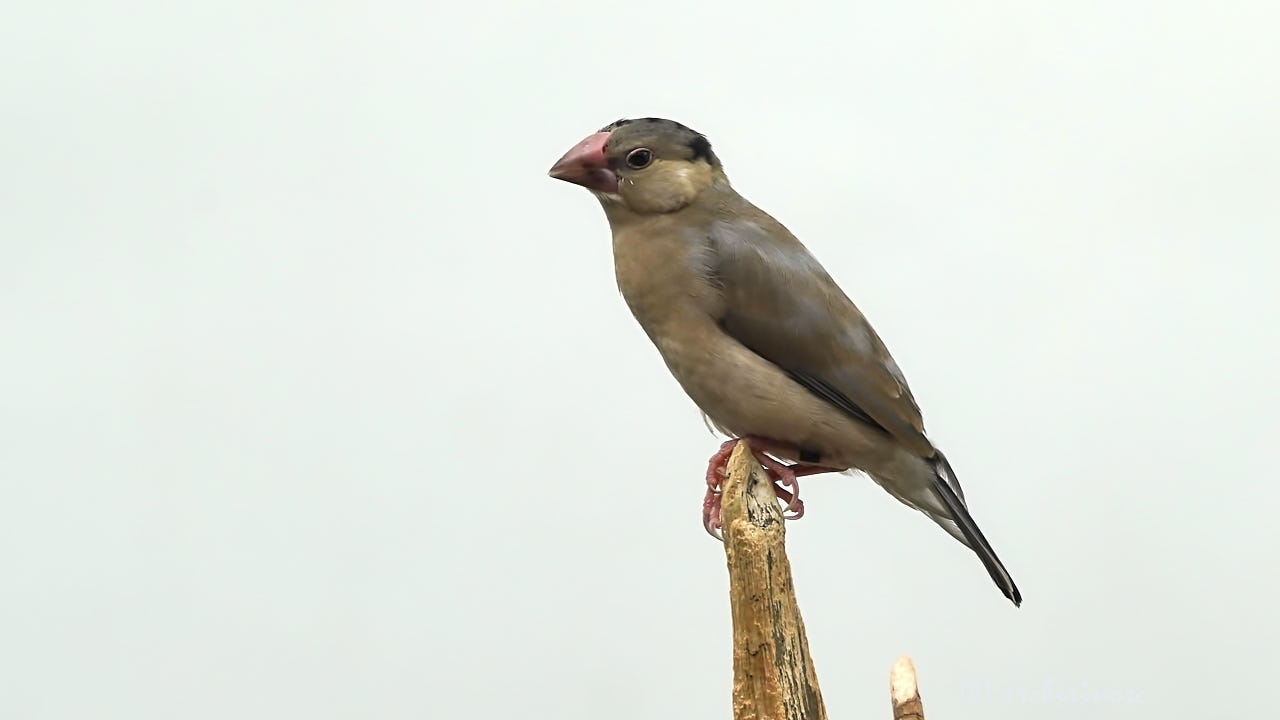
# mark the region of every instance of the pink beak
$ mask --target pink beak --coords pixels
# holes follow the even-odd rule
[[[616,193],[618,189],[617,176],[608,166],[605,149],[610,133],[600,132],[589,136],[570,149],[548,172],[551,177],[580,185],[599,192]]]

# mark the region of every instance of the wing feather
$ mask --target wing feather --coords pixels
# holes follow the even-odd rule
[[[777,221],[750,205],[749,210],[732,213],[714,224],[711,235],[714,252],[714,275],[723,292],[724,308],[721,323],[725,331],[754,352],[785,370],[797,382],[856,420],[877,427],[926,458],[935,452],[924,434],[921,413],[897,364],[865,318],[806,248]]]

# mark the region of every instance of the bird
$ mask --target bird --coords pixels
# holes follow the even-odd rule
[[[598,198],[611,230],[616,283],[631,312],[659,352],[672,375],[711,425],[730,438],[709,460],[703,526],[715,536],[720,522],[718,487],[735,442],[744,440],[778,485],[778,494],[792,518],[802,514],[797,477],[819,473],[861,471],[903,504],[923,513],[975,553],[1001,592],[1018,607],[1021,592],[972,517],[958,479],[945,456],[926,436],[921,412],[901,370],[865,317],[807,248],[778,221],[735,191],[707,137],[674,120],[651,118],[618,119],[574,145],[548,171],[552,178],[583,186]]]

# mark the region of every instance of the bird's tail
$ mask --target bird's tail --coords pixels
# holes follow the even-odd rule
[[[949,512],[950,516],[959,532],[961,540],[975,552],[1003,594],[1017,606],[1021,604],[1021,595],[1013,580],[967,510],[962,491],[949,464],[940,451],[933,460],[934,470],[934,488]],[[946,523],[941,523],[945,529],[951,530]]]

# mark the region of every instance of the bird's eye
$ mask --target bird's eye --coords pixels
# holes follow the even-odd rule
[[[653,161],[653,154],[651,150],[646,148],[637,148],[628,153],[626,157],[626,162],[629,167],[633,169],[641,169],[647,167]]]

